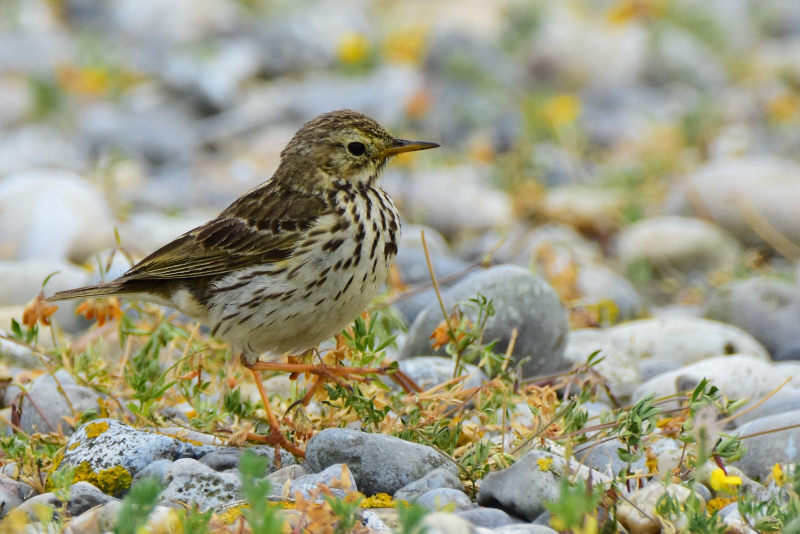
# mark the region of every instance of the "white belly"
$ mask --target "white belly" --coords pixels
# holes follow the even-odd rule
[[[323,246],[332,240],[332,234],[319,235],[311,246],[304,247],[285,263],[255,267],[231,275],[220,281],[218,287],[241,285],[241,281],[251,279],[246,285],[217,293],[210,303],[209,323],[217,335],[230,343],[234,351],[243,353],[248,361],[253,361],[266,352],[277,357],[288,352],[295,353],[314,347],[342,330],[365,310],[387,277],[399,239],[399,217],[393,212],[398,228],[393,237],[383,230],[380,214],[373,208],[369,218],[361,214],[362,226],[351,224],[347,231],[336,234],[343,241],[332,250]],[[320,224],[330,224],[335,218]]]

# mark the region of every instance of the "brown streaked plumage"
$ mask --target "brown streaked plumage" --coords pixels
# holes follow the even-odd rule
[[[378,178],[389,159],[398,153],[437,147],[435,143],[401,140],[392,136],[374,120],[355,111],[341,110],[323,114],[304,125],[281,152],[281,162],[272,179],[237,199],[215,219],[187,233],[143,259],[116,281],[57,293],[49,301],[89,297],[116,296],[168,305],[211,327],[214,334],[227,341],[250,369],[277,368],[280,364],[256,361],[265,352],[273,357],[309,349],[337,333],[362,312],[385,279],[396,252],[400,231],[400,218],[390,198],[377,185]],[[281,435],[275,442],[287,446]],[[331,375],[330,369],[319,374]]]

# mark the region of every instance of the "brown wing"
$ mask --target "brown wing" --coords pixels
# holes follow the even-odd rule
[[[120,280],[161,279],[191,278],[225,274],[234,270],[265,263],[280,261],[289,257],[305,231],[309,229],[318,218],[328,213],[328,206],[322,198],[276,189],[269,184],[250,192],[237,200],[217,218],[187,233],[148,256],[128,271]]]

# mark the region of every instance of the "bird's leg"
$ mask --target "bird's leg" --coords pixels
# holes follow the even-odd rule
[[[398,369],[393,369],[388,367],[368,368],[318,364],[306,364],[257,361],[248,367],[252,370],[264,370],[281,371],[293,374],[302,374],[307,373],[328,378],[339,377],[345,379],[358,379],[370,374],[388,376],[399,385],[408,393],[418,393],[422,391],[409,376]]]
[[[316,379],[311,386],[302,398],[292,403],[288,408],[285,413],[284,417],[293,409],[297,406],[301,405],[305,407],[309,404],[313,397],[325,381],[325,377],[319,376],[318,375]],[[340,380],[337,376],[335,380]]]
[[[284,448],[289,452],[301,458],[305,458],[305,452],[294,444],[287,440],[282,433],[277,419],[272,409],[258,369],[253,365],[246,362],[242,362],[245,367],[251,370],[269,422],[270,432],[265,436],[248,432],[247,438],[256,441],[261,441],[270,445],[274,445],[276,449],[275,460],[276,467],[280,467],[280,448]]]

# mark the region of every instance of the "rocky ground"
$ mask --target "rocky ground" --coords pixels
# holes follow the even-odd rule
[[[795,0],[360,1],[208,0],[0,0],[0,531],[12,533],[208,533],[347,532],[514,533],[800,532],[800,289],[797,282],[800,234],[800,3]],[[392,162],[382,182],[404,215],[404,233],[395,271],[365,317],[320,350],[327,362],[377,366],[394,362],[424,390],[411,396],[377,375],[367,382],[324,385],[306,407],[293,405],[311,385],[306,377],[264,376],[285,433],[306,452],[305,460],[246,439],[267,430],[254,382],[205,329],[168,309],[112,300],[61,304],[56,310],[34,296],[113,278],[142,256],[208,219],[275,171],[281,148],[305,120],[342,106],[368,113],[398,135],[440,142],[443,148]],[[427,255],[442,291],[433,290]]]

